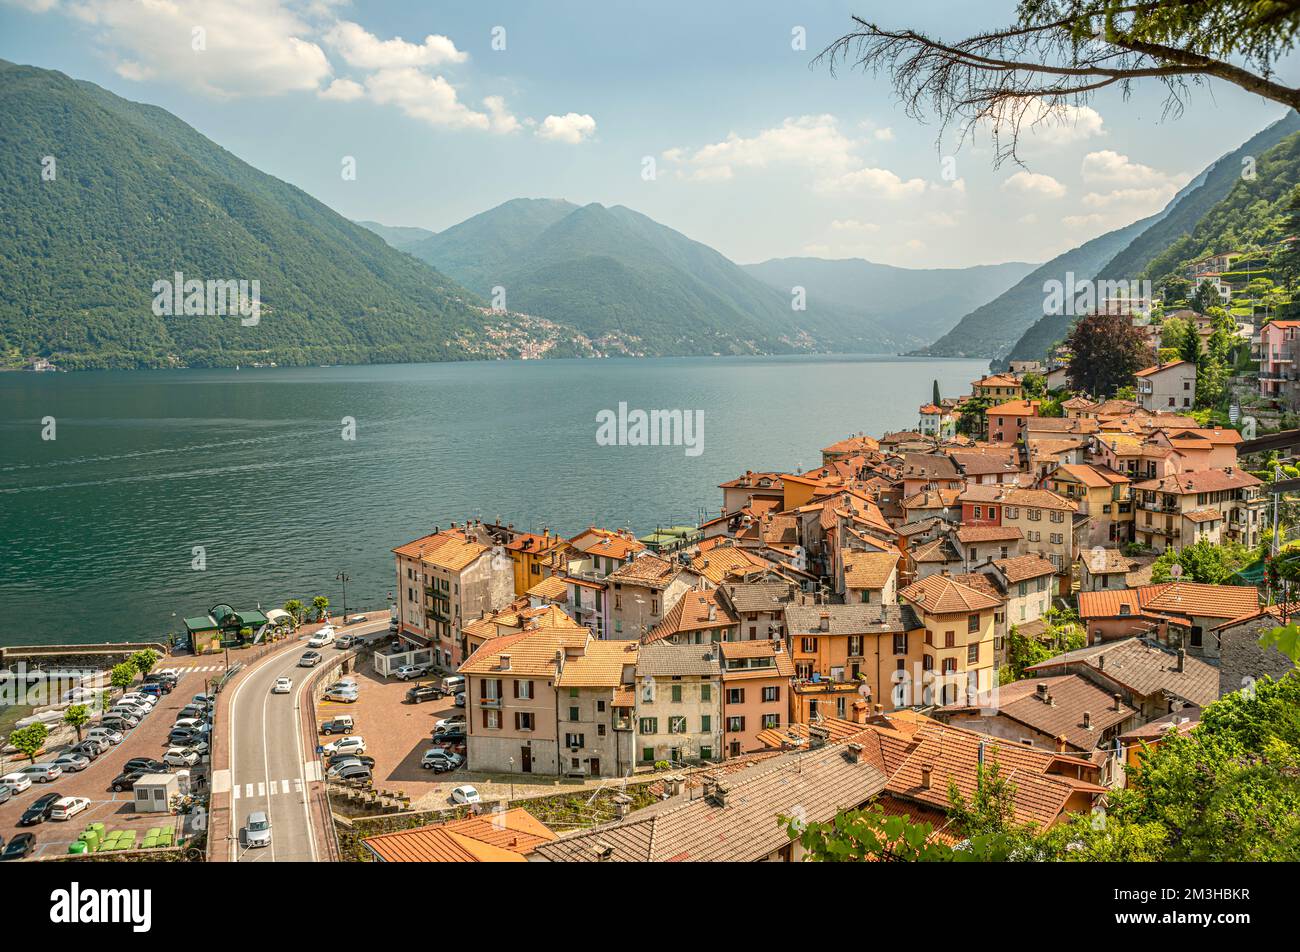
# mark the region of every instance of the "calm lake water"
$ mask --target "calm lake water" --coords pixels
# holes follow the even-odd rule
[[[647,533],[659,525],[693,523],[722,504],[717,484],[748,470],[810,468],[820,463],[819,448],[859,430],[874,434],[913,427],[937,377],[944,395],[966,392],[986,362],[882,357],[757,358],[495,362],[320,368],[0,375],[0,643],[18,644],[132,640],[175,632],[179,616],[200,614],[219,602],[266,608],[324,593],[341,609],[340,569],[348,573],[348,607],[381,607],[394,583],[390,548],[451,521],[474,517],[572,533],[592,523]],[[623,401],[632,409],[703,410],[703,453],[688,457],[682,447],[598,446],[596,416]],[[56,440],[42,440],[42,418],[54,417]],[[206,548],[206,569],[192,569],[194,546]],[[355,418],[355,441],[343,439],[344,417]]]

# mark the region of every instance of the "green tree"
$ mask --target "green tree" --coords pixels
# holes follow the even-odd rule
[[[993,405],[993,401],[986,397],[974,397],[961,404],[957,411],[957,432],[971,436],[977,435],[983,432],[986,422],[985,413],[989,407]]]
[[[1193,292],[1190,304],[1193,311],[1202,314],[1206,314],[1213,307],[1221,305],[1222,300],[1215,284],[1207,280],[1200,283]]]
[[[79,743],[82,738],[82,729],[90,721],[90,712],[88,706],[81,704],[75,704],[68,707],[64,712],[63,721],[75,730]]]
[[[1178,275],[1170,275],[1161,282],[1160,287],[1163,303],[1166,308],[1177,303],[1186,302],[1192,291],[1191,282]]]
[[[328,597],[319,595],[313,598],[312,604],[317,620],[323,620],[330,603]]]
[[[936,406],[941,406],[941,397],[939,383],[935,378],[932,383],[932,403]]]
[[[110,671],[110,684],[115,688],[124,690],[134,682],[138,671],[132,662],[126,661],[114,666]]]
[[[1148,363],[1148,350],[1142,333],[1130,323],[1127,317],[1115,314],[1094,314],[1083,318],[1074,325],[1067,340],[1072,355],[1067,368],[1067,375],[1072,389],[1101,397],[1111,397],[1120,388],[1131,384],[1134,374]]]
[[[1010,855],[1010,845],[1004,837],[976,835],[960,849],[932,840],[933,825],[929,823],[912,823],[910,819],[893,815],[886,816],[878,803],[865,808],[844,812],[825,822],[804,823],[797,817],[781,817],[790,840],[797,840],[804,851],[804,860],[811,862],[948,862],[1005,861]]]
[[[1170,570],[1174,563],[1182,567],[1181,580],[1211,584],[1225,584],[1232,575],[1255,560],[1254,552],[1243,545],[1230,541],[1217,544],[1202,538],[1192,545],[1177,550],[1170,548],[1160,554],[1152,565],[1152,583],[1162,583],[1172,580]]]
[[[160,654],[152,649],[147,648],[136,652],[129,658],[129,662],[142,677],[146,677],[161,658]]]
[[[1046,394],[1046,378],[1041,374],[1033,372],[1026,372],[1021,381],[1024,391],[1026,399],[1042,399]]]
[[[1254,0],[1182,0],[1176,3],[1116,3],[1112,0],[1020,0],[1014,23],[979,31],[965,38],[933,38],[921,29],[883,27],[855,15],[852,28],[819,55],[833,72],[841,62],[871,73],[886,72],[907,113],[917,119],[937,118],[941,136],[950,123],[960,124],[964,135],[978,125],[989,129],[997,162],[1016,155],[1017,136],[1062,106],[1079,106],[1103,89],[1115,87],[1127,92],[1136,81],[1163,83],[1169,109],[1178,115],[1189,87],[1214,77],[1293,108],[1300,108],[1300,91],[1282,82],[1274,63],[1292,49],[1300,23],[1300,9],[1295,4]]]
[[[10,733],[8,741],[17,751],[27,757],[31,763],[35,763],[35,757],[43,749],[45,742],[49,735],[49,729],[45,724],[37,722],[15,730]]]
[[[1190,328],[1188,321],[1176,316],[1172,316],[1165,319],[1161,326],[1161,348],[1171,348],[1181,353],[1185,345],[1188,333],[1194,333],[1194,329]]]
[[[302,601],[298,599],[290,599],[284,603],[283,610],[290,615],[293,620],[295,626],[302,624],[305,617],[306,610]]]
[[[955,781],[950,780],[948,793],[950,802],[949,815],[961,832],[968,837],[979,835],[1007,835],[1015,830],[1015,803],[1016,785],[1008,778],[1004,778],[996,755],[997,747],[990,744],[991,752],[987,762],[976,766],[975,789],[969,801],[962,795]]]

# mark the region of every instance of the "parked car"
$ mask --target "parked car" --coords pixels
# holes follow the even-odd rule
[[[343,650],[349,649],[364,642],[365,639],[360,635],[341,635],[335,639],[334,644],[336,648]]]
[[[173,729],[189,729],[198,730],[207,723],[202,717],[178,717],[173,726]]]
[[[439,699],[445,696],[440,687],[429,684],[409,688],[406,692],[404,700],[408,703],[420,703],[424,701]]]
[[[402,680],[411,680],[419,677],[423,677],[429,671],[429,665],[425,664],[402,665],[394,672],[397,677]]]
[[[369,781],[372,777],[372,770],[361,763],[343,763],[327,770],[327,778],[332,781]]]
[[[152,682],[146,682],[138,688],[139,693],[158,698],[167,693],[170,693],[171,687],[162,683]]]
[[[363,614],[355,614],[347,618],[346,623],[349,625],[366,623],[367,617]]]
[[[423,768],[432,770],[436,773],[453,770],[462,765],[464,761],[460,755],[442,748],[432,748],[424,753],[421,763]]]
[[[6,784],[0,782],[0,804],[3,804],[13,797],[14,794],[11,788]],[[0,843],[0,847],[4,844]]]
[[[255,811],[249,814],[245,831],[246,843],[249,848],[268,847],[271,843],[271,823],[265,811]]]
[[[19,826],[28,826],[42,823],[49,818],[51,812],[57,802],[62,799],[62,795],[58,793],[47,793],[34,800],[22,814],[17,822]]]
[[[119,699],[119,701],[108,708],[108,713],[129,715],[141,721],[153,708],[144,704],[124,701]]]
[[[334,682],[330,687],[333,688],[345,688],[353,690],[359,689],[359,683],[353,678],[343,678]]]
[[[100,755],[110,749],[110,745],[106,740],[87,738],[69,748],[68,753],[87,757],[91,762],[95,761]]]
[[[435,722],[434,733],[437,734],[452,730],[465,730],[467,725],[467,717],[461,713],[450,717],[440,719]]]
[[[126,703],[138,705],[144,707],[146,711],[152,710],[157,703],[157,697],[149,693],[136,691],[124,695],[119,699],[119,703]]]
[[[189,706],[195,706],[203,708],[210,712],[215,705],[215,696],[207,694],[196,694],[190,699]]]
[[[457,707],[466,707],[466,696],[464,692],[456,693],[453,704]]]
[[[181,673],[178,669],[172,668],[160,669],[150,674],[165,678],[176,684],[179,680]]]
[[[97,692],[89,688],[83,687],[75,687],[65,692],[62,697],[62,701],[72,704],[85,704],[94,702],[97,696]]]
[[[35,846],[35,836],[31,833],[21,833],[13,837],[0,855],[0,860],[6,861],[22,859],[33,853]]]
[[[453,803],[471,805],[481,803],[481,798],[475,787],[471,785],[463,785],[453,789],[451,793],[451,799]]]
[[[166,742],[169,746],[195,746],[201,741],[206,741],[206,732],[191,728],[175,728],[169,733]]]
[[[109,786],[113,792],[121,792],[133,788],[135,781],[152,771],[140,769],[125,769],[116,777],[112,781]]]
[[[467,733],[463,725],[459,727],[449,727],[440,731],[436,729],[433,735],[433,742],[440,745],[456,745],[465,744],[467,737]]]
[[[166,765],[158,759],[145,757],[137,757],[127,760],[123,766],[123,770],[140,770],[146,772],[156,772],[165,771]]]
[[[11,795],[23,792],[31,787],[32,781],[31,777],[19,772],[13,772],[0,778],[0,784],[9,789]]]
[[[170,747],[164,755],[163,761],[167,766],[184,767],[189,767],[197,764],[200,758],[198,753],[189,748],[179,747]]]
[[[48,783],[62,775],[62,770],[51,761],[32,764],[22,767],[18,772],[27,776],[32,780],[39,783]]]
[[[59,799],[52,807],[49,816],[50,820],[68,820],[87,809],[92,802],[89,798],[72,796]]]
[[[356,689],[352,689],[339,687],[332,687],[327,690],[323,696],[324,700],[342,703],[355,703],[359,697],[359,693]]]
[[[349,763],[358,763],[369,769],[373,769],[375,764],[374,758],[366,755],[350,754],[338,754],[327,758],[326,763],[327,769],[343,765]]]
[[[320,648],[330,645],[334,640],[334,634],[332,630],[322,629],[311,636],[307,642],[308,647],[313,648]]]
[[[128,716],[109,715],[101,719],[99,726],[118,733],[119,735],[123,735],[131,730],[139,724],[138,720]]]
[[[209,713],[208,709],[199,705],[188,705],[177,712],[177,719],[193,719],[203,721],[207,719]]]
[[[65,772],[79,772],[90,765],[91,759],[86,755],[69,751],[58,756],[52,763],[58,766]]]
[[[124,735],[121,731],[102,725],[97,727],[91,728],[87,735],[90,740],[107,742],[109,745],[114,746],[122,742]]]
[[[360,736],[354,735],[345,737],[324,746],[323,751],[326,755],[332,755],[340,753],[355,753],[360,754],[366,752],[366,745],[364,739]]]
[[[454,694],[464,691],[466,683],[464,676],[458,675],[452,675],[443,678],[440,685],[445,694]]]
[[[201,756],[209,752],[209,745],[207,739],[199,738],[186,745],[186,749],[194,751]]]
[[[321,662],[322,656],[318,651],[310,650],[303,653],[296,666],[303,667],[313,667]]]
[[[350,734],[354,727],[353,718],[349,715],[338,715],[321,724],[321,733],[328,735],[339,733],[346,734]]]
[[[281,677],[276,680],[272,688],[272,694],[287,694],[291,692],[293,683],[291,678],[286,677]]]

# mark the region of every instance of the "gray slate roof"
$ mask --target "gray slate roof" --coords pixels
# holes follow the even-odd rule
[[[786,623],[791,636],[821,634],[821,614],[830,613],[830,635],[845,635],[871,633],[900,633],[924,627],[911,606],[875,604],[835,605],[787,606],[785,613]]]

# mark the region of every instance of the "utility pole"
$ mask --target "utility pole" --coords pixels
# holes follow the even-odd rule
[[[347,613],[346,590],[346,583],[351,580],[351,576],[347,575],[345,571],[341,570],[336,576],[336,580],[341,581],[343,588],[343,612],[345,623]]]

